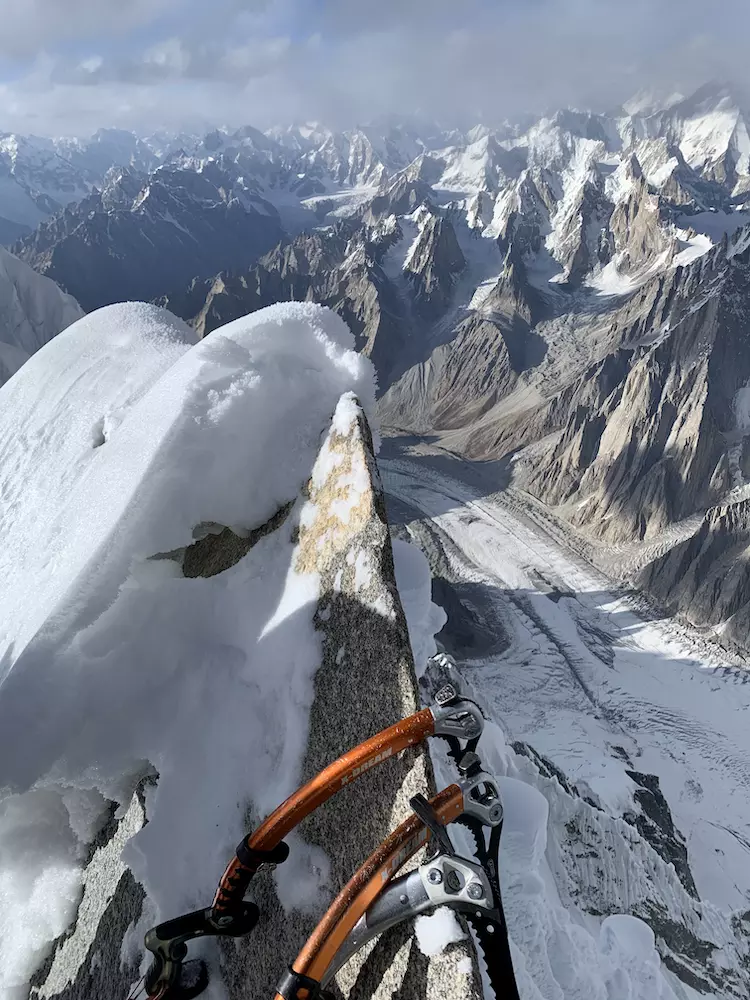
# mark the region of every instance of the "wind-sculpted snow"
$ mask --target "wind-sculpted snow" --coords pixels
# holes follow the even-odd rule
[[[320,654],[313,624],[319,587],[314,567],[295,571],[296,535],[305,506],[300,491],[311,475],[325,432],[341,395],[354,390],[372,414],[374,389],[371,364],[354,351],[353,336],[335,315],[315,305],[273,306],[200,341],[181,321],[156,307],[132,304],[104,309],[79,321],[35,355],[0,392],[2,526],[0,764],[0,874],[5,902],[0,927],[4,988],[22,985],[47,943],[64,928],[77,902],[77,870],[108,798],[127,804],[137,781],[156,770],[159,786],[149,795],[149,825],[127,846],[127,862],[165,918],[206,902],[244,827],[244,805],[251,799],[263,813],[294,788],[304,750],[313,679]],[[221,530],[236,537],[241,561],[208,578],[191,578],[186,552]]]

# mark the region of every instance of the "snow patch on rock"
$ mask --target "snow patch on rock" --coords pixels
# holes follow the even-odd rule
[[[417,917],[415,924],[415,930],[419,947],[422,954],[429,957],[440,954],[451,944],[462,940],[466,937],[453,911],[446,907],[440,907],[431,915]]]

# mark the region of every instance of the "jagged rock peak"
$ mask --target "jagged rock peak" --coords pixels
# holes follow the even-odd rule
[[[466,268],[466,261],[457,239],[454,228],[450,221],[442,216],[427,211],[423,215],[419,235],[404,266],[405,272],[411,277],[415,290],[415,302],[417,310],[425,317],[434,316],[447,304],[455,278]]]

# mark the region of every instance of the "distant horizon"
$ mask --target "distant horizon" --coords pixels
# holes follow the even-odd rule
[[[566,111],[607,118],[619,115],[623,117],[643,117],[670,109],[681,103],[689,102],[705,90],[721,91],[726,90],[737,98],[742,88],[730,81],[707,79],[685,93],[675,88],[663,88],[660,94],[647,87],[642,88],[617,105],[604,110],[582,105],[552,105],[540,111],[519,111],[502,119],[482,118],[468,114],[448,120],[441,120],[425,112],[380,112],[370,118],[337,124],[321,119],[276,120],[268,125],[256,124],[252,119],[232,121],[205,120],[152,127],[128,127],[123,125],[103,123],[84,131],[64,133],[4,128],[0,121],[0,139],[16,136],[27,139],[83,141],[93,139],[97,134],[110,132],[132,135],[142,140],[158,137],[174,138],[182,134],[193,137],[219,132],[231,135],[245,128],[253,128],[266,135],[275,129],[314,128],[333,133],[351,132],[363,129],[425,127],[447,132],[455,130],[466,133],[477,127],[485,127],[492,131],[500,131],[504,128],[528,127],[533,123]],[[742,112],[744,101],[738,99],[735,106]]]

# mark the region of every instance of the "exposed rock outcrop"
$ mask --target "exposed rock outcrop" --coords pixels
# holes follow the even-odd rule
[[[554,221],[556,236],[556,257],[563,267],[566,280],[573,285],[579,284],[583,277],[598,265],[602,266],[609,262],[611,254],[608,231],[612,207],[605,194],[604,180],[600,172],[592,166],[586,179],[569,202],[564,200]]]
[[[362,220],[367,224],[371,224],[384,217],[391,215],[401,216],[411,214],[422,204],[429,203],[433,196],[432,189],[423,180],[410,178],[404,173],[399,173],[382,193],[375,196],[369,204]]]
[[[495,206],[491,232],[496,236],[501,252],[505,254],[513,246],[522,258],[538,253],[542,247],[543,241],[550,231],[549,205],[543,197],[530,171],[525,170],[515,186],[498,196]]]
[[[321,161],[326,167],[339,181],[349,183],[378,183],[384,180],[386,173],[384,164],[380,161],[371,145],[365,136],[356,134],[352,137],[347,136],[331,137],[313,156],[312,162]]]
[[[527,283],[525,268],[514,245],[508,251],[501,276],[484,300],[481,311],[471,312],[456,324],[449,341],[435,348],[423,362],[406,371],[384,394],[380,402],[381,419],[392,426],[413,428],[425,432],[470,426],[513,389],[520,374],[539,363],[546,350],[544,342],[532,329],[544,310],[543,298]]]
[[[303,234],[289,242],[283,243],[260,259],[254,267],[246,271],[236,269],[202,281],[196,280],[182,293],[174,292],[162,299],[162,304],[191,323],[201,336],[205,336],[221,325],[278,301],[304,301],[311,297],[311,291],[324,282],[329,274],[338,267],[346,253],[348,234],[341,228],[328,233]]]
[[[664,230],[661,206],[658,198],[650,193],[648,184],[635,154],[631,154],[621,170],[620,183],[627,193],[614,207],[609,222],[614,251],[618,256],[618,268],[622,273],[642,265],[667,249],[671,243]]]
[[[450,342],[435,349],[424,363],[410,370],[384,394],[380,404],[381,417],[392,426],[410,426],[426,431],[465,426],[478,419],[514,388],[520,374],[544,351],[543,342],[531,332],[528,322],[517,312],[503,313],[501,305],[508,288],[504,285],[494,293],[497,309],[487,316],[475,312],[458,323]],[[508,276],[508,286],[512,288],[513,278]]]
[[[519,476],[527,489],[551,503],[575,502],[572,519],[601,537],[616,540],[653,537],[668,525],[716,502],[729,485],[726,434],[734,429],[731,400],[750,377],[747,349],[746,307],[748,280],[747,252],[729,257],[719,248],[690,268],[675,272],[669,280],[654,279],[617,318],[613,332],[619,348],[590,367],[581,378],[557,394],[527,426],[540,437],[558,431],[529,462],[518,465]]]
[[[728,188],[723,186],[711,173],[702,174],[688,165],[678,144],[666,136],[643,139],[635,146],[633,155],[637,156],[648,182],[665,206],[683,212],[691,213],[714,209],[729,209],[731,201]]]
[[[347,437],[331,431],[326,447],[341,460],[326,478],[310,490],[309,501],[315,515],[300,528],[297,570],[322,572],[324,590],[317,616],[317,627],[323,635],[323,662],[317,674],[304,774],[307,779],[351,745],[420,707],[405,621],[395,585],[386,511],[368,428],[361,415]],[[433,780],[428,756],[421,750],[404,754],[398,761],[376,768],[310,817],[300,828],[305,840],[323,848],[331,859],[331,888],[341,887],[380,840],[408,813],[408,799],[419,791],[426,792]],[[478,997],[479,985],[473,975],[460,972],[456,964],[463,947],[428,963],[401,928],[382,938],[364,963],[364,956],[356,957],[336,978],[345,997],[356,987],[356,996],[389,997],[394,978],[409,995],[439,1000],[440,988],[460,997]],[[238,999],[270,991],[283,968],[278,942],[290,941],[284,950],[293,954],[316,922],[309,916],[285,914],[269,895],[270,885],[263,885],[263,908],[268,914],[268,939],[255,936],[232,960],[228,971],[230,996]],[[346,525],[335,511],[338,504],[348,505],[354,498]],[[364,481],[370,484],[359,496],[351,483]],[[352,692],[356,692],[356,710],[352,710]],[[431,974],[426,966],[437,963]]]
[[[684,837],[675,827],[669,806],[661,790],[658,776],[632,771],[626,771],[627,776],[639,786],[634,793],[634,800],[640,808],[640,814],[633,819],[634,824],[641,834],[665,861],[673,865],[681,882],[689,894],[695,898],[699,898],[694,879],[688,863],[688,854]]]

